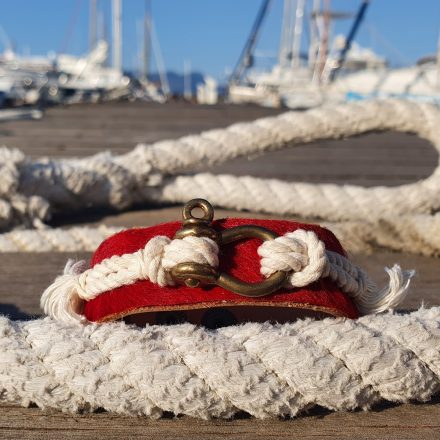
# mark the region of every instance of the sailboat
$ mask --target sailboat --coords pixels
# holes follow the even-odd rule
[[[90,0],[90,31],[89,52],[81,56],[76,56],[64,53],[41,56],[22,56],[15,53],[10,45],[6,40],[6,50],[0,56],[0,105],[11,105],[18,106],[26,104],[70,104],[80,102],[93,102],[118,99],[136,99],[165,102],[169,89],[165,74],[161,74],[162,84],[162,91],[149,81],[147,73],[138,78],[125,74],[122,68],[122,0],[112,0],[112,66],[108,65],[110,47],[108,42],[97,35],[97,0]],[[145,22],[145,34],[144,39],[151,38],[153,42],[153,49],[159,50],[158,43],[150,17]],[[160,71],[164,72],[163,61],[160,57]],[[1,32],[1,35],[5,41],[5,33]]]
[[[329,0],[323,8],[320,0],[313,0],[309,17],[307,18],[307,0],[284,0],[284,6],[278,62],[269,72],[258,72],[252,69],[255,48],[262,24],[268,12],[271,0],[264,0],[261,6],[248,40],[229,82],[228,98],[231,103],[251,102],[272,107],[284,106],[295,109],[316,107],[329,100],[328,87],[342,68],[359,69],[386,64],[385,60],[353,43],[354,38],[366,12],[369,2],[364,0],[355,16],[350,32],[346,38],[337,36],[330,45],[330,24],[332,20],[351,18],[350,14],[329,11]],[[305,19],[309,20],[310,40],[306,53],[301,53]]]
[[[349,75],[342,76],[332,84],[331,93],[335,95],[344,96],[346,100],[358,100],[378,98],[388,98],[390,97],[422,102],[427,102],[440,105],[440,50],[438,55],[424,58],[413,66],[398,68],[390,68],[386,67],[378,69],[363,70]]]

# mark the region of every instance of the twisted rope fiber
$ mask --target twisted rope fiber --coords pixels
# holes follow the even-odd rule
[[[323,222],[321,224],[335,233],[347,251],[354,253],[370,253],[376,248],[380,247],[402,252],[419,254],[436,257],[440,256],[440,213],[433,215],[420,214],[416,215],[404,215],[397,217],[381,219],[376,222],[362,221]],[[84,251],[93,252],[101,242],[112,235],[121,231],[123,227],[100,225],[96,227],[74,227],[66,229],[54,228],[26,229],[17,229],[0,235],[0,252],[31,252],[35,253],[56,251],[61,252],[73,252]]]
[[[179,173],[192,171],[237,157],[325,139],[336,139],[376,131],[392,130],[414,133],[430,142],[440,152],[440,111],[433,106],[394,100],[347,104],[310,110],[306,112],[288,112],[276,117],[263,118],[250,123],[235,124],[225,129],[213,130],[175,140],[164,141],[149,145],[139,145],[131,152],[119,156],[103,153],[87,158],[58,160],[42,159],[32,162],[16,150],[3,149],[0,153],[0,170],[2,177],[0,184],[0,227],[6,229],[25,222],[34,227],[47,218],[51,210],[80,210],[87,206],[109,206],[120,209],[148,201],[163,202],[182,202],[194,196],[205,197],[218,206],[287,215],[300,215],[304,218],[319,218],[331,221],[392,218],[398,222],[400,214],[430,214],[440,208],[440,170],[439,165],[431,176],[418,182],[393,188],[381,187],[365,188],[349,185],[290,183],[269,179],[223,175],[216,176],[204,173],[191,176],[178,176]]]
[[[435,307],[403,315],[393,314],[369,315],[355,321],[341,318],[329,318],[322,321],[305,320],[283,325],[252,323],[211,331],[188,324],[137,328],[120,322],[86,326],[55,321],[48,318],[26,322],[15,322],[0,316],[0,401],[27,406],[33,402],[41,408],[55,408],[66,412],[91,411],[101,408],[120,414],[141,415],[157,418],[165,411],[207,419],[212,417],[229,418],[239,411],[245,411],[256,417],[295,416],[317,405],[334,410],[367,409],[384,399],[395,402],[426,401],[440,392],[440,307]]]
[[[0,235],[0,252],[30,252],[34,253],[53,252],[73,252],[84,251],[93,252],[107,238],[123,230],[121,227],[114,227],[103,225],[96,227],[72,227],[67,229],[55,228],[27,229],[17,229]]]
[[[147,242],[144,247],[133,253],[111,256],[87,270],[85,261],[74,262],[69,260],[63,273],[46,289],[41,298],[41,306],[47,315],[57,320],[86,322],[85,318],[81,315],[84,301],[89,301],[104,293],[122,286],[133,284],[141,280],[148,280],[160,286],[175,285],[169,271],[179,263],[196,263],[216,268],[219,262],[218,255],[219,249],[215,241],[206,237],[189,236],[182,239],[171,239],[165,236],[156,236]],[[381,312],[397,306],[405,296],[414,271],[402,271],[398,265],[390,269],[386,268],[390,278],[389,285],[380,290],[367,274],[342,255],[325,249],[325,245],[314,232],[299,229],[271,240],[265,241],[258,249],[258,253],[261,257],[261,274],[266,277],[283,270],[289,274],[286,287],[295,288],[307,286],[323,277],[328,277],[354,300],[359,311],[364,314]]]

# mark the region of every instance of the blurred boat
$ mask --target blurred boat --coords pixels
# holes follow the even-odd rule
[[[351,14],[330,11],[328,0],[323,8],[320,1],[313,0],[310,14],[306,14],[306,6],[311,2],[304,0],[285,0],[284,5],[278,61],[276,65],[268,72],[257,71],[253,68],[255,47],[265,18],[272,0],[264,0],[259,11],[247,42],[229,82],[228,98],[230,102],[237,103],[251,102],[273,107],[284,106],[295,109],[316,107],[322,104],[328,99],[327,92],[328,85],[343,68],[346,72],[386,64],[384,60],[368,49],[364,49],[352,43],[369,4],[368,0],[363,1],[354,18],[353,24],[347,37],[337,36],[330,46],[330,20],[350,18]],[[306,18],[309,25],[310,37],[306,53],[301,52],[304,29]]]
[[[13,51],[4,31],[0,28],[2,38],[6,44],[6,50],[0,56],[0,106],[11,106],[34,105],[43,106],[57,104],[70,104],[82,102],[95,102],[124,99],[137,100],[145,100],[164,103],[170,90],[164,83],[161,90],[148,80],[147,72],[139,78],[124,73],[122,69],[122,0],[113,0],[112,4],[113,44],[113,66],[107,66],[109,55],[109,44],[103,39],[92,38],[89,52],[83,56],[76,56],[63,53],[44,56],[20,56]],[[145,22],[145,39],[150,38],[153,31],[151,17],[147,16]],[[96,19],[96,1],[91,0],[91,21]],[[155,46],[159,48],[157,37],[153,34]]]
[[[331,91],[334,95],[344,96],[346,100],[358,100],[380,98],[388,98],[392,97],[422,102],[427,102],[440,105],[440,71],[439,56],[426,58],[422,60],[414,66],[395,69],[386,68],[375,70],[365,70],[350,75],[342,76],[332,84]]]
[[[354,18],[352,25],[347,37],[337,36],[330,42],[330,20],[352,17],[348,14],[331,12],[329,6],[331,0],[326,0],[322,9],[320,0],[314,0],[308,19],[310,34],[306,53],[301,53],[303,28],[308,0],[285,0],[278,63],[268,72],[257,71],[253,68],[255,46],[264,19],[267,14],[271,0],[265,0],[262,4],[245,47],[229,82],[228,101],[235,103],[253,103],[273,107],[283,106],[294,109],[311,108],[330,102],[392,97],[434,103],[440,105],[440,44],[437,55],[425,58],[413,66],[401,68],[390,68],[386,59],[378,55],[370,49],[361,47],[353,40],[369,5],[369,0],[363,0]]]
[[[36,63],[34,58],[24,58],[11,53],[0,58],[0,105],[8,104],[13,106],[30,105],[72,104],[78,102],[94,102],[126,98],[139,98],[160,102],[164,101],[163,97],[154,85],[146,81],[137,81],[132,77],[126,75],[118,69],[106,66],[108,55],[108,43],[104,41],[99,41],[94,49],[86,55],[81,57],[65,54],[46,58],[38,57]]]
[[[209,76],[205,76],[202,84],[197,84],[197,102],[200,104],[215,105],[218,101],[218,85],[217,81],[213,78]]]
[[[49,73],[52,69],[51,63],[46,59],[43,64],[41,59],[34,63],[29,60],[17,56],[14,52],[7,50],[0,57],[0,107],[5,106],[35,105],[44,89],[50,84]]]

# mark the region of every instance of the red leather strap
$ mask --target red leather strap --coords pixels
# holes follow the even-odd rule
[[[284,289],[265,297],[255,298],[243,297],[219,287],[191,288],[184,286],[161,287],[148,281],[139,281],[134,284],[118,288],[102,294],[85,304],[84,313],[88,320],[100,322],[118,318],[135,312],[180,309],[194,309],[210,307],[250,305],[255,306],[270,306],[304,308],[321,311],[338,316],[357,318],[359,313],[350,298],[328,279],[322,279],[302,289]],[[172,238],[181,225],[179,221],[146,228],[137,228],[124,231],[109,238],[102,243],[92,257],[91,267],[105,259],[112,256],[135,252],[144,246],[153,236],[164,235]],[[256,252],[261,240],[251,239],[221,247],[219,258],[221,263],[219,269],[245,281],[254,282],[261,280],[260,269],[260,258]],[[327,249],[345,255],[344,251],[335,236],[328,230],[319,226],[286,221],[249,219],[226,219],[216,221],[212,224],[220,230],[246,224],[251,224],[266,227],[281,235],[299,228],[314,231],[325,244]]]

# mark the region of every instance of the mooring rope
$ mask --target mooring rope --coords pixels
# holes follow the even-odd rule
[[[320,222],[321,225],[326,227],[336,234],[346,250],[351,253],[369,253],[378,248],[385,248],[399,252],[412,253],[436,257],[440,256],[440,213],[433,215],[420,214],[416,215],[403,215],[399,217],[384,218],[376,221],[360,221]],[[0,252],[29,252],[33,253],[50,252],[74,252],[83,251],[92,252],[107,238],[124,229],[121,227],[101,225],[97,227],[79,226],[63,229],[59,228],[21,229],[16,229],[6,233],[0,234]]]
[[[81,251],[94,252],[101,243],[107,238],[114,234],[124,229],[120,227],[111,227],[104,225],[100,225],[96,227],[79,226],[66,229],[56,228],[26,229],[27,230],[16,229],[6,233],[0,234],[0,252],[26,252],[33,253],[56,252],[77,252]]]
[[[344,319],[304,320],[282,325],[251,323],[211,331],[188,324],[137,328],[120,322],[85,326],[54,321],[49,318],[27,322],[16,322],[0,317],[0,401],[27,406],[33,402],[42,408],[54,408],[68,412],[91,411],[101,408],[117,413],[158,417],[165,411],[203,418],[227,418],[243,410],[256,417],[294,416],[316,405],[335,410],[367,409],[384,399],[394,402],[427,401],[440,391],[440,307],[416,311],[407,315],[388,314],[366,316],[357,320]]]
[[[334,221],[368,221],[374,224],[383,219],[397,229],[407,224],[400,221],[400,215],[430,215],[440,208],[440,166],[430,176],[418,182],[397,187],[381,187],[366,188],[350,185],[291,183],[277,180],[202,173],[189,176],[178,173],[193,171],[237,157],[325,139],[336,139],[370,132],[391,130],[414,133],[430,142],[440,152],[440,111],[432,105],[393,100],[347,104],[310,110],[306,112],[288,112],[278,116],[259,119],[253,122],[236,124],[224,129],[212,130],[196,135],[136,147],[133,151],[117,157],[105,152],[88,158],[54,160],[50,159],[30,160],[17,151],[4,148],[0,151],[0,170],[2,177],[0,184],[0,227],[6,230],[16,225],[33,225],[46,219],[51,211],[77,211],[91,206],[124,209],[135,203],[156,202],[183,202],[192,197],[205,197],[218,206],[229,208]]]

